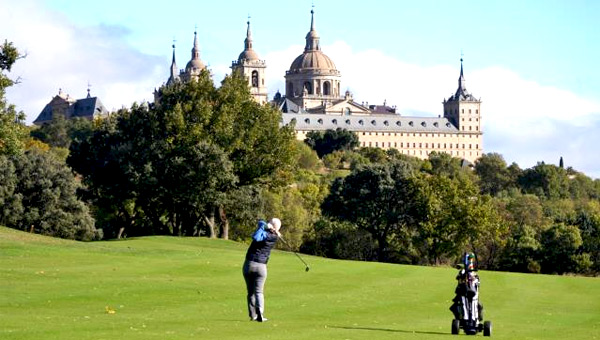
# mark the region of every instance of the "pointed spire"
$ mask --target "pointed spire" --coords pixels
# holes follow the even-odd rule
[[[194,45],[192,51],[192,60],[196,60],[200,59],[199,54],[200,54],[198,41],[197,36],[197,31],[195,28],[194,35]]]
[[[247,36],[245,40],[245,50],[251,50],[252,48],[252,38],[250,26],[250,17],[248,17],[247,26]]]
[[[466,85],[466,81],[464,77],[463,66],[463,59],[461,56],[460,62],[461,60],[461,64],[460,75],[458,81],[458,85],[457,94],[462,94],[466,95],[467,93]]]
[[[88,80],[87,96],[86,98],[91,98],[90,91],[91,85]]]
[[[310,30],[306,36],[306,42],[305,51],[318,50],[320,50],[319,41],[319,36],[315,28],[314,17],[314,10],[311,10],[311,25]]]
[[[174,39],[172,47],[173,49],[172,62],[170,70],[170,76],[167,82],[167,84],[170,84],[179,79],[179,77],[177,73],[178,69],[176,64],[175,51],[175,41]]]

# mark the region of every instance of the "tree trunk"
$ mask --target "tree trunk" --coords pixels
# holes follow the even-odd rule
[[[219,213],[222,224],[222,229],[221,238],[227,240],[228,240],[229,224],[224,207],[221,204],[219,207]]]
[[[387,259],[386,253],[387,245],[387,239],[386,235],[379,235],[378,240],[378,251],[377,249],[378,255],[378,261],[381,262],[385,262]]]
[[[216,238],[215,227],[215,221],[214,210],[211,209],[209,216],[203,215],[204,219],[207,224],[209,228],[209,237],[212,238]]]
[[[119,233],[118,231],[117,239],[121,239],[122,236],[125,229],[125,227],[121,227],[120,229],[119,227]]]

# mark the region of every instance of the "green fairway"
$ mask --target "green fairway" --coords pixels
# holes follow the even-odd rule
[[[450,330],[452,316],[448,309],[453,296],[455,269],[344,261],[302,256],[312,266],[309,272],[304,272],[304,266],[291,252],[273,251],[265,290],[267,323],[249,322],[245,304],[245,287],[241,272],[246,245],[228,241],[196,238],[155,237],[88,243],[61,240],[0,228],[0,339],[331,339],[453,339]],[[493,322],[493,339],[600,339],[600,279],[593,278],[519,274],[481,271],[481,300],[485,307],[485,317]]]

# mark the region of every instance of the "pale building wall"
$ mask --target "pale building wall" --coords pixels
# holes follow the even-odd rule
[[[463,158],[472,163],[482,155],[483,150],[481,133],[458,133],[404,132],[377,132],[373,131],[367,132],[355,131],[359,138],[360,147],[378,147],[385,150],[392,148],[396,149],[403,154],[417,157],[426,160],[432,151],[449,154],[454,157]],[[296,136],[297,140],[304,140],[309,131],[297,131]]]

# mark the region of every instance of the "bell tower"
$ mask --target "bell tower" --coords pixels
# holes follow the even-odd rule
[[[458,132],[455,139],[451,145],[455,146],[451,152],[456,156],[471,160],[479,158],[483,152],[481,122],[481,101],[468,92],[466,88],[466,83],[463,70],[463,59],[461,58],[461,66],[460,75],[458,81],[458,88],[454,94],[443,101],[444,111],[444,117],[457,128]]]
[[[250,21],[248,19],[247,26],[247,35],[244,44],[244,51],[239,55],[238,60],[232,62],[232,66],[231,67],[233,72],[239,72],[247,79],[251,94],[258,103],[263,104],[267,102],[267,91],[265,75],[266,67],[266,62],[260,59],[257,54],[253,49],[252,42],[253,44],[250,25]]]
[[[461,66],[460,75],[458,81],[458,88],[455,93],[443,102],[444,110],[444,115],[460,132],[481,134],[481,110],[480,112],[481,101],[468,92],[466,88],[466,83],[463,71],[463,60],[461,57]]]

